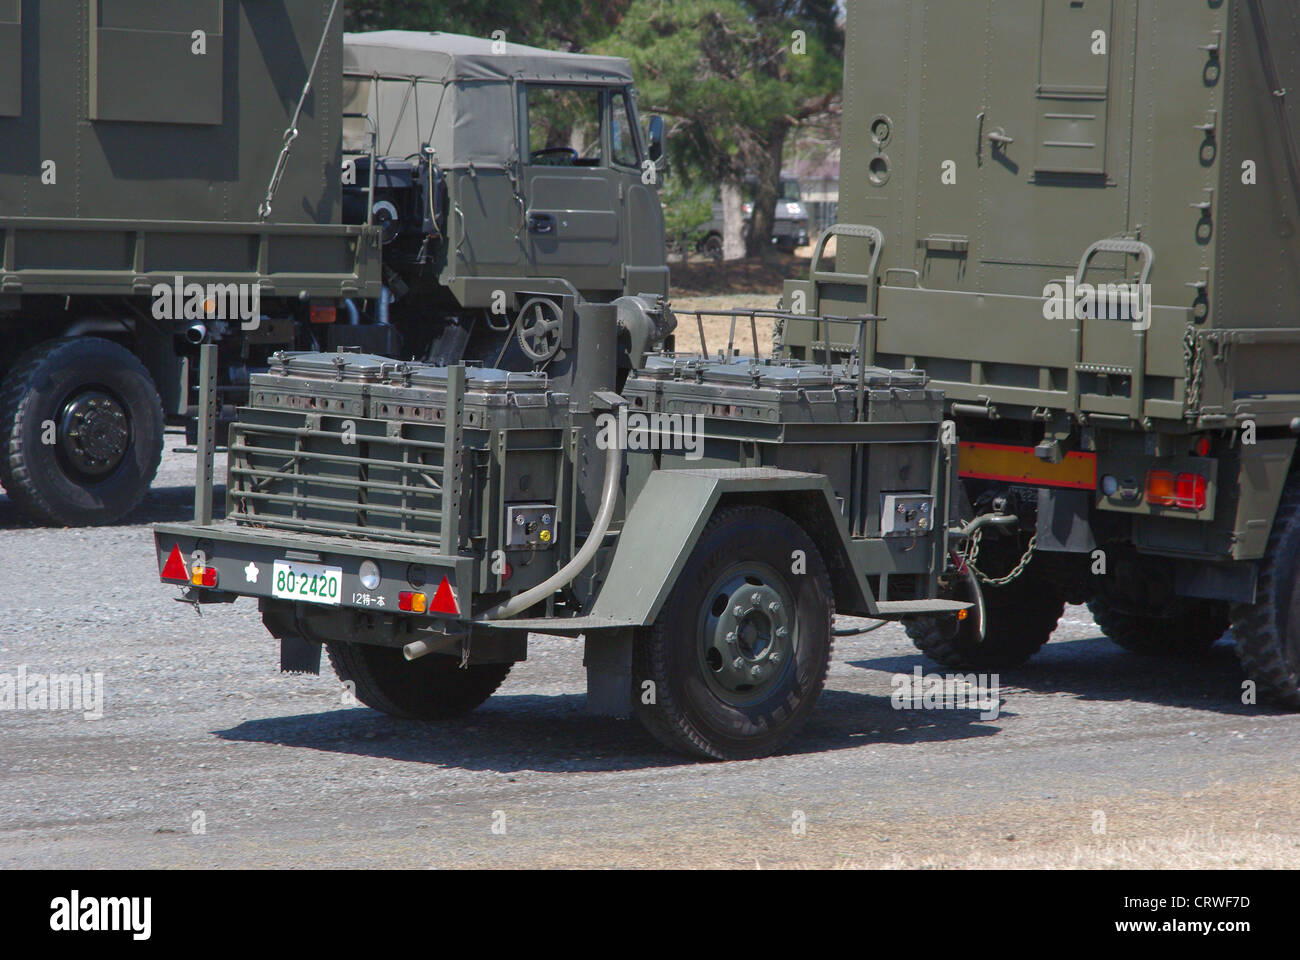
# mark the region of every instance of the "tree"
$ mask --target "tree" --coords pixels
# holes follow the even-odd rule
[[[787,138],[798,125],[827,111],[841,85],[842,36],[835,0],[634,0],[616,30],[599,48],[605,52],[627,57],[632,62],[646,113],[661,113],[670,119],[670,153],[680,173],[719,184],[724,207],[724,255],[735,254],[741,233],[740,194],[747,176],[755,178],[754,204],[746,253],[752,257],[767,249],[780,192],[780,176]]]

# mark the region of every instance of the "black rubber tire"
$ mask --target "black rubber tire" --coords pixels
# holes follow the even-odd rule
[[[134,510],[146,495],[159,466],[163,445],[165,419],[156,386],[144,365],[124,347],[102,338],[85,337],[44,342],[18,358],[0,386],[0,482],[18,508],[33,519],[60,526],[89,526],[116,522]],[[62,406],[75,391],[91,386],[113,395],[126,413],[130,436],[125,454],[113,470],[97,480],[79,476],[65,466],[57,445],[41,443],[46,421],[59,422]]]
[[[1027,661],[1047,643],[1064,611],[1065,602],[1051,585],[1025,574],[1005,587],[984,587],[985,637],[980,640],[976,615],[954,624],[951,617],[918,617],[905,622],[905,631],[917,649],[934,661],[946,667],[985,670],[1013,668]],[[968,600],[964,586],[954,594],[953,599]]]
[[[1255,605],[1236,604],[1231,609],[1232,628],[1238,657],[1248,678],[1255,682],[1261,699],[1300,711],[1300,475],[1292,474],[1284,490],[1264,557],[1260,564]]]
[[[741,760],[770,755],[789,741],[804,724],[824,686],[831,654],[834,599],[826,567],[814,543],[792,519],[774,510],[755,506],[723,508],[710,520],[653,625],[637,633],[633,659],[633,707],[637,718],[656,740],[673,750],[706,759]],[[698,651],[700,618],[713,583],[742,563],[763,564],[782,580],[783,589],[794,599],[796,647],[790,664],[763,699],[739,707],[725,701],[710,689],[700,666]],[[801,575],[791,572],[794,550],[803,551],[807,567]],[[654,703],[643,703],[646,680],[653,682]]]
[[[719,234],[711,233],[701,241],[698,248],[700,252],[714,262],[720,262],[722,259],[724,246],[722,236]]]
[[[1230,625],[1227,603],[1186,598],[1175,598],[1158,616],[1130,614],[1107,599],[1099,596],[1088,602],[1088,606],[1097,625],[1108,638],[1124,649],[1139,656],[1181,659],[1197,659],[1205,656]]]
[[[450,719],[469,713],[489,698],[507,677],[512,664],[478,664],[461,668],[458,657],[431,654],[414,661],[407,661],[401,648],[332,640],[326,646],[331,665],[342,682],[352,684],[355,697],[367,706],[396,717],[426,721]]]

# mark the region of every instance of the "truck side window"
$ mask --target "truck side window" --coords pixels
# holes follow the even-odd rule
[[[536,165],[594,167],[603,164],[600,123],[601,91],[592,87],[529,84],[527,88],[529,151],[528,163]]]
[[[626,94],[620,90],[611,96],[611,142],[612,162],[618,165],[632,167],[639,167],[639,159],[632,120]]]

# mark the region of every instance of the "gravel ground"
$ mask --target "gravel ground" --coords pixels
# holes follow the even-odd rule
[[[893,710],[893,677],[927,666],[896,626],[837,643],[827,690],[803,735],[781,756],[746,763],[696,764],[661,752],[633,723],[586,718],[580,644],[539,636],[496,697],[467,719],[426,728],[346,704],[335,677],[279,676],[276,645],[265,635],[252,602],[208,609],[201,619],[157,581],[147,523],[189,516],[193,462],[172,438],[153,496],[128,523],[92,531],[28,526],[0,496],[0,674],[103,673],[103,719],[65,710],[0,710],[0,867],[399,866],[1107,866],[1300,865],[1299,718],[1240,703],[1241,674],[1226,642],[1202,665],[1137,660],[1102,639],[1084,609],[1071,607],[1051,643],[1030,665],[1001,676],[1001,714],[994,720],[966,710]]]

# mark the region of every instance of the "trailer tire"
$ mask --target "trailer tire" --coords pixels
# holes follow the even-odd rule
[[[905,631],[918,650],[941,665],[954,668],[995,669],[1019,666],[1028,660],[1047,643],[1064,611],[1065,602],[1051,586],[1028,576],[1022,576],[1008,586],[984,589],[985,635],[981,641],[975,616],[954,623],[951,617],[918,617],[904,622]],[[954,595],[953,599],[974,600],[962,588]]]
[[[1291,709],[1300,710],[1300,475],[1293,474],[1288,481],[1276,514],[1264,558],[1260,563],[1255,604],[1234,604],[1231,610],[1232,628],[1238,657],[1248,678],[1255,682],[1260,698]]]
[[[407,661],[401,648],[379,646],[348,641],[328,641],[326,647],[331,665],[342,682],[352,686],[352,691],[360,702],[383,713],[406,719],[428,721],[451,719],[469,713],[489,698],[507,677],[512,664],[476,664],[461,668],[458,658],[433,653],[414,661]]]
[[[115,342],[93,337],[46,341],[19,357],[0,386],[0,482],[20,510],[35,519],[58,526],[80,526],[113,523],[130,513],[144,498],[157,471],[163,450],[164,416],[158,392],[146,367],[129,351]],[[50,423],[54,425],[54,443],[47,443]]]
[[[790,517],[766,507],[740,506],[721,510],[709,521],[653,625],[637,632],[633,657],[633,702],[635,715],[657,741],[676,751],[707,759],[738,760],[767,756],[788,742],[804,724],[825,683],[832,645],[833,594],[823,558],[808,535]],[[801,551],[806,564],[795,573],[793,551]]]
[[[1088,606],[1099,629],[1118,646],[1138,656],[1183,659],[1196,659],[1204,656],[1229,627],[1228,607],[1220,602],[1178,598],[1169,605],[1165,616],[1138,615],[1127,612],[1099,595],[1089,602]]]

